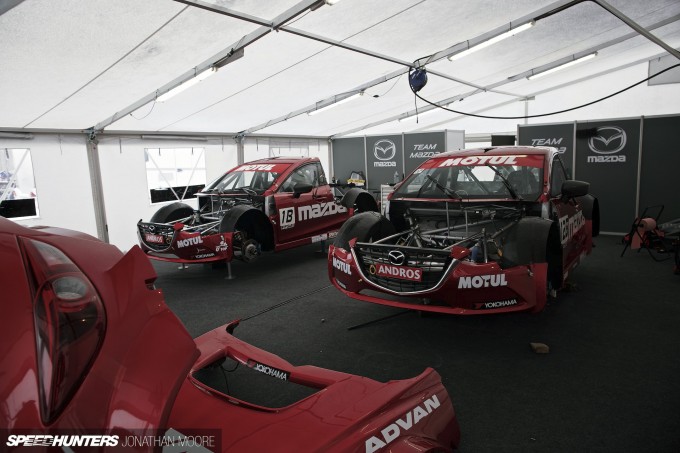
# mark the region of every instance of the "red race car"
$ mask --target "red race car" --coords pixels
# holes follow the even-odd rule
[[[138,246],[123,255],[117,248],[81,233],[48,227],[26,228],[0,217],[0,273],[2,277],[3,299],[0,388],[0,444],[9,448],[25,446],[90,447],[131,447],[133,451],[160,451],[159,445],[188,440],[188,430],[201,428],[217,434],[213,437],[201,435],[203,450],[233,452],[274,451],[374,452],[383,449],[393,451],[449,451],[458,445],[460,434],[451,401],[436,372],[429,368],[413,379],[382,383],[370,379],[311,366],[294,366],[278,357],[240,341],[232,335],[237,321],[193,339],[166,305],[161,291],[154,288],[155,270]],[[270,407],[253,400],[272,387],[295,396],[280,407]],[[233,389],[251,388],[259,380],[267,380],[251,397]],[[196,435],[186,444],[197,447]]]
[[[182,202],[171,203],[158,210],[148,222],[138,221],[138,235],[142,249],[153,259],[183,263],[227,261],[237,258],[251,263],[264,251],[279,251],[333,238],[344,221],[356,211],[378,210],[376,200],[366,191],[355,187],[337,194],[343,188],[329,185],[318,158],[270,158],[247,163],[234,168],[197,194],[198,211]]]
[[[548,292],[553,294],[562,287],[568,275],[593,248],[592,239],[599,231],[599,207],[597,199],[588,194],[589,183],[569,180],[558,151],[554,148],[514,147],[492,147],[450,152],[437,155],[424,163],[394,188],[384,209],[385,216],[375,213],[361,213],[345,222],[329,250],[328,272],[331,282],[346,295],[359,300],[410,309],[463,315],[520,311],[538,312],[544,308]]]

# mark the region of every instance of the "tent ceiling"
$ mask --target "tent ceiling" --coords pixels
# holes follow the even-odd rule
[[[3,63],[0,82],[0,128],[86,129],[104,122],[107,130],[182,132],[190,131],[234,133],[249,130],[255,133],[326,136],[345,133],[394,132],[428,129],[461,129],[461,116],[442,110],[412,121],[398,123],[394,120],[415,110],[414,97],[407,84],[404,64],[466,42],[566,1],[539,0],[346,0],[310,11],[301,0],[220,0],[204,3],[268,21],[289,13],[296,16],[276,32],[251,22],[169,0],[59,1],[23,0],[0,10],[0,59]],[[420,94],[434,102],[466,97],[454,106],[466,112],[511,104],[525,97],[548,92],[578,79],[615,71],[666,53],[662,48],[643,37],[594,2],[583,2],[540,20],[531,29],[453,62],[445,58],[428,64],[429,82]],[[680,0],[609,0],[610,4],[674,48],[680,47]],[[234,46],[247,34],[264,30],[266,34],[245,48],[245,56],[223,67],[214,75],[163,103],[152,101],[158,91]],[[598,50],[598,58],[542,79],[510,78],[590,49]],[[365,88],[364,96],[314,116],[303,114],[322,101]],[[284,29],[297,29],[303,34],[339,42],[387,57],[388,61],[289,33]],[[640,79],[623,79],[620,86],[608,87],[604,95]],[[109,125],[106,120],[118,112],[122,117]],[[469,85],[497,88],[477,91]],[[567,100],[555,109],[571,107]],[[418,100],[418,108],[430,108]]]

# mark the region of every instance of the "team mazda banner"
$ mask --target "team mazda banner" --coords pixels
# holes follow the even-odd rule
[[[432,132],[430,133],[417,133],[404,135],[404,169],[406,176],[421,164],[430,158],[445,151],[445,136],[444,132]]]
[[[570,175],[573,175],[574,135],[574,123],[564,123],[560,124],[548,124],[519,126],[518,139],[518,144],[526,146],[547,146],[554,147],[561,153],[560,158],[563,164],[569,171]]]
[[[637,172],[640,147],[640,119],[577,123],[576,136],[576,179],[590,182],[591,193],[599,199],[601,214],[601,230],[605,232],[626,232],[635,217],[637,185]]]
[[[401,178],[404,171],[402,145],[402,135],[390,135],[388,136],[374,136],[366,137],[366,153],[367,171],[368,189],[373,190],[379,190],[381,185],[395,182],[395,173]]]

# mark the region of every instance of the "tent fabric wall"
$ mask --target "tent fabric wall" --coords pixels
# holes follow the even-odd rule
[[[0,148],[30,148],[39,207],[39,217],[17,220],[20,224],[28,226],[46,225],[74,229],[97,237],[97,233],[91,185],[89,174],[85,136],[66,134],[33,134],[33,140],[0,138]]]
[[[174,148],[201,147],[205,149],[207,182],[211,181],[238,164],[235,142],[229,137],[212,137],[205,141],[142,140],[138,137],[106,135],[99,137],[99,153],[109,241],[124,251],[137,244],[136,223],[141,219],[148,220],[163,204],[151,204],[147,187],[144,148]],[[34,174],[39,206],[39,217],[17,220],[20,224],[28,226],[47,225],[71,229],[97,236],[94,204],[87,156],[86,137],[80,134],[35,134],[32,140],[0,139],[0,148],[27,148],[31,150]],[[195,200],[189,200],[188,204],[195,204]]]
[[[244,141],[244,162],[278,156],[290,156],[313,157],[319,158],[326,174],[330,181],[330,155],[328,139],[318,138],[255,137],[246,137]]]
[[[229,137],[225,137],[223,145],[221,137],[212,137],[205,141],[189,141],[159,140],[107,136],[100,139],[99,147],[104,197],[110,242],[125,251],[137,243],[136,224],[139,220],[148,220],[159,208],[168,203],[151,204],[148,194],[144,148],[174,148],[201,147],[205,149],[206,183],[210,182],[238,164],[235,142]],[[185,202],[195,208],[197,200],[191,199]]]

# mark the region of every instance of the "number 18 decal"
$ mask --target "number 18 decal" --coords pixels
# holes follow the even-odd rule
[[[295,214],[294,207],[290,207],[288,208],[284,208],[279,210],[280,225],[281,229],[293,228],[295,224]]]

